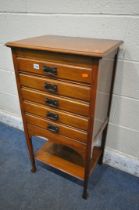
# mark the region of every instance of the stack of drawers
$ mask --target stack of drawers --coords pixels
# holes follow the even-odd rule
[[[44,132],[46,137],[51,140],[61,143],[75,149],[84,157],[86,148],[87,139],[88,119],[89,115],[90,95],[90,88],[91,78],[93,73],[92,68],[92,62],[89,58],[85,61],[83,66],[80,62],[80,59],[76,60],[76,66],[75,63],[75,58],[71,57],[65,62],[62,58],[55,56],[53,60],[48,52],[41,59],[41,52],[33,52],[31,58],[27,51],[23,58],[22,55],[17,56],[17,63],[20,83],[21,93],[23,100],[24,111],[28,129],[30,136],[34,135],[38,135]]]
[[[17,83],[26,139],[32,164],[32,171],[36,171],[35,159],[49,165],[84,181],[84,192],[83,197],[87,198],[87,184],[89,176],[91,172],[102,155],[104,149],[104,145],[106,133],[106,129],[108,120],[108,107],[103,108],[103,103],[99,104],[99,99],[97,98],[97,94],[99,87],[103,82],[101,81],[105,75],[105,70],[102,71],[102,65],[100,65],[100,59],[110,50],[112,65],[113,65],[118,46],[122,43],[119,41],[107,41],[88,39],[69,38],[52,36],[43,36],[36,38],[28,39],[15,42],[7,43],[12,49],[14,63]],[[104,129],[103,142],[101,147],[92,147],[94,139],[93,132],[95,125],[96,115],[98,106],[101,106],[101,111],[105,117],[98,128],[98,133],[102,133]],[[49,141],[34,155],[32,144],[31,136],[41,136],[46,138]],[[111,75],[114,68],[108,67],[110,70],[107,74]],[[112,76],[110,76],[109,83],[111,83]],[[99,71],[104,73],[100,76]]]

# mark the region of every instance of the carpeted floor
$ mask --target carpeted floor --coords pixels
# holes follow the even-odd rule
[[[139,210],[139,180],[138,178],[125,173],[105,165],[97,167],[96,171],[90,179],[89,190],[89,196],[88,200],[81,199],[82,189],[80,183],[76,183],[75,180],[69,180],[60,174],[60,177],[56,171],[48,170],[37,162],[37,171],[34,175],[30,171],[30,163],[28,159],[24,136],[23,132],[0,123],[0,210],[30,210],[28,209],[37,210]],[[39,148],[40,144],[36,138],[33,140],[35,148]]]

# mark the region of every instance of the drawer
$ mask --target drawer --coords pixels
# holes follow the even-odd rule
[[[49,107],[50,107],[67,111],[81,115],[86,116],[90,115],[89,114],[89,104],[87,103],[76,100],[73,100],[71,99],[58,96],[45,93],[41,91],[38,91],[27,88],[21,88],[23,98],[27,100],[30,100],[34,102],[40,103]]]
[[[70,127],[66,126],[62,124],[56,123],[49,120],[46,120],[42,118],[28,114],[25,114],[27,123],[34,125],[35,125],[44,129],[45,129],[48,134],[48,139],[50,135],[51,137],[51,134],[56,135],[62,135],[76,140],[79,141],[86,143],[87,139],[87,132]]]
[[[92,68],[88,67],[74,66],[75,65],[62,64],[48,61],[44,61],[29,59],[22,58],[18,57],[17,59],[18,65],[18,70],[21,71],[29,72],[34,73],[39,75],[43,75],[48,77],[64,79],[71,80],[79,82],[87,83],[91,83],[91,78]]]
[[[30,101],[24,101],[23,104],[25,112],[26,112],[37,115],[46,119],[50,119],[54,121],[54,122],[58,122],[81,129],[86,130],[87,130],[88,126],[88,118],[82,117],[68,113],[69,112],[63,112],[59,110],[57,110],[41,105],[29,102]]]
[[[47,130],[30,124],[27,124],[28,132],[30,136],[39,136],[44,137],[52,142],[56,142],[54,143],[65,145],[72,148],[72,149],[76,151],[80,154],[85,157],[86,153],[86,144],[76,141],[74,141],[74,140],[64,136],[60,135],[55,135],[51,133],[50,132],[49,136]]]
[[[75,98],[87,101],[91,100],[90,99],[90,87],[85,86],[81,85],[72,84],[60,81],[44,78],[22,74],[19,75],[20,79],[20,82],[22,86],[24,86],[37,89],[40,90],[42,90],[48,93],[61,95],[64,96]]]

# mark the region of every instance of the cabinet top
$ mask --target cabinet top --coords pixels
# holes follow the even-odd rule
[[[47,35],[44,36],[34,37],[6,43],[6,46],[10,47],[23,48],[38,50],[44,50],[48,51],[65,53],[72,54],[84,55],[89,56],[102,57],[106,55],[110,52],[118,48],[123,42],[124,41],[118,40],[101,39],[91,38],[69,37],[63,36]]]

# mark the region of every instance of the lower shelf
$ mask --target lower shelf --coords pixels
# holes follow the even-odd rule
[[[37,151],[34,158],[40,161],[45,164],[57,169],[65,173],[77,178],[81,180],[84,180],[84,173],[85,171],[84,162],[82,158],[78,153],[71,149],[65,146],[57,144],[51,142],[47,142]],[[91,163],[91,167],[93,170],[96,164],[101,154],[101,150],[99,148],[95,148],[93,153],[93,157]]]

